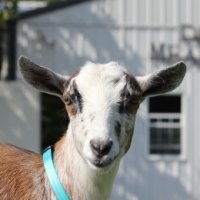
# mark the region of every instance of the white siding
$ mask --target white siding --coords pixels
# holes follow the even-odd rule
[[[102,63],[114,60],[128,67],[131,72],[136,75],[144,75],[167,65],[151,60],[151,44],[152,42],[158,45],[162,43],[178,45],[180,41],[179,31],[181,25],[190,24],[200,28],[200,1],[196,0],[128,0],[124,1],[118,0],[100,0],[81,4],[19,21],[18,26],[18,42],[17,57],[23,54],[35,61],[51,68],[59,73],[65,74],[74,73],[85,61],[89,60]],[[185,158],[168,160],[160,159],[156,161],[150,160],[146,152],[147,140],[147,102],[145,101],[141,107],[136,123],[135,133],[131,148],[121,163],[120,169],[115,183],[111,199],[116,200],[126,199],[127,200],[162,200],[196,200],[200,199],[200,191],[198,188],[200,184],[200,157],[199,150],[200,136],[199,132],[200,128],[199,118],[200,108],[200,94],[198,86],[198,82],[200,75],[200,70],[188,63],[188,70],[186,78],[179,89],[175,91],[182,94],[183,99],[184,129],[185,137],[183,142],[184,144]],[[38,37],[38,33],[42,33],[46,36],[46,40],[42,40]]]
[[[39,93],[31,88],[31,87],[18,82],[12,81],[14,82],[0,82],[0,143],[2,142],[11,144],[15,145],[19,147],[28,149],[32,151],[40,153],[40,110]]]

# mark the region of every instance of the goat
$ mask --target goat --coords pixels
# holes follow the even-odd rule
[[[141,102],[147,97],[164,93],[174,90],[182,81],[186,71],[186,67],[184,63],[180,62],[171,67],[158,71],[143,77],[139,77],[131,75],[128,70],[120,66],[115,62],[111,62],[107,64],[96,64],[89,62],[84,65],[76,74],[69,76],[63,76],[58,74],[47,68],[38,65],[21,55],[18,62],[19,68],[24,79],[35,88],[42,92],[48,93],[60,97],[64,103],[69,116],[70,120],[66,134],[55,144],[54,155],[55,166],[59,177],[62,184],[69,196],[73,200],[109,200],[112,187],[121,159],[126,153],[130,147],[134,129],[134,125],[137,111]],[[17,199],[18,200],[49,200],[53,200],[57,199],[51,187],[44,168],[43,163],[42,156],[35,153],[6,144],[0,144],[0,199],[5,200]]]

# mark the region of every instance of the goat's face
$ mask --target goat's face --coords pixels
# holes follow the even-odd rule
[[[135,79],[123,68],[116,63],[109,63],[105,65],[96,65],[92,63],[87,63],[76,75],[71,77],[64,85],[64,90],[63,99],[65,102],[68,113],[70,117],[70,124],[73,134],[77,150],[92,168],[110,168],[115,161],[126,153],[130,146],[132,136],[134,127],[135,116],[139,106],[141,98],[141,93],[139,85]]]
[[[181,82],[185,74],[186,70],[185,64],[181,62],[169,68],[155,72],[147,76],[141,77],[135,77],[129,74],[127,70],[116,63],[110,63],[103,65],[88,63],[76,74],[68,77],[57,74],[49,69],[40,66],[32,62],[24,57],[20,57],[19,62],[20,70],[25,80],[34,87],[40,91],[59,96],[65,102],[66,108],[70,118],[69,128],[73,136],[74,142],[77,150],[85,162],[93,169],[106,171],[111,169],[129,149],[133,133],[136,114],[140,103],[148,96],[157,95],[168,92],[176,88]]]

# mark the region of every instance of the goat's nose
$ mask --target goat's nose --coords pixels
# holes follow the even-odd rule
[[[90,143],[91,149],[94,154],[95,155],[99,157],[100,158],[104,156],[109,154],[110,151],[113,144],[114,143],[110,140],[105,143],[95,140],[91,140]]]

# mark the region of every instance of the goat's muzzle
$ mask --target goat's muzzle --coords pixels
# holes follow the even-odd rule
[[[115,159],[117,156],[114,158],[107,158],[109,157],[108,154],[109,154],[111,150],[113,145],[113,141],[111,140],[107,140],[109,141],[104,142],[97,140],[91,140],[90,143],[90,147],[92,152],[95,157],[95,158],[91,163],[98,168],[104,168],[111,164]]]

